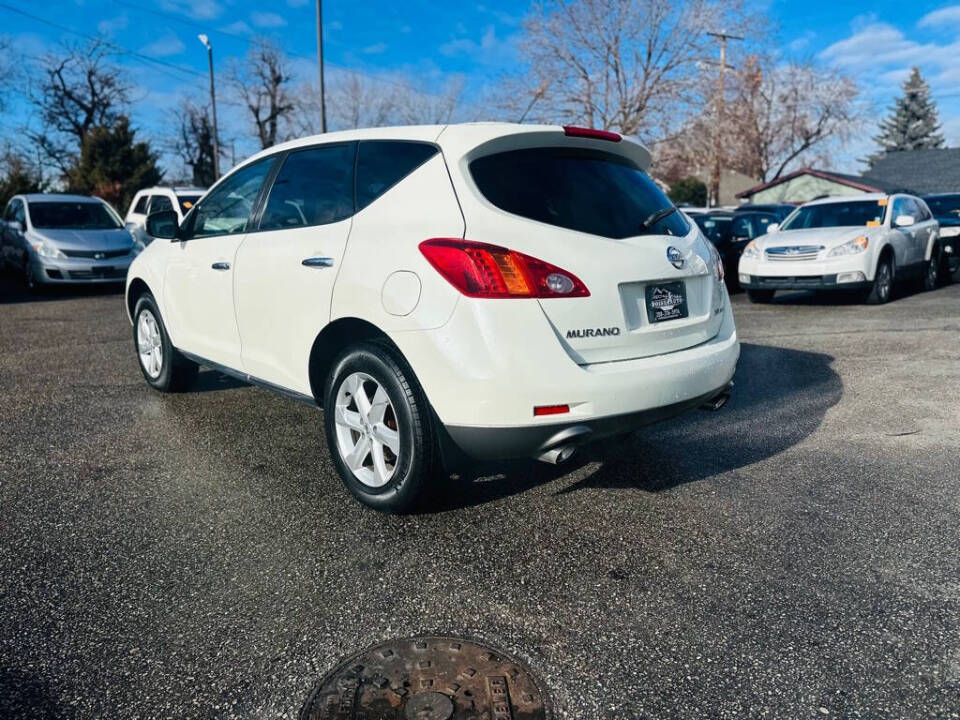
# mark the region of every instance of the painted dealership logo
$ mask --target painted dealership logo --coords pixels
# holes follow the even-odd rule
[[[669,246],[666,251],[667,259],[675,268],[680,269],[684,268],[685,261],[681,252],[675,246]]]

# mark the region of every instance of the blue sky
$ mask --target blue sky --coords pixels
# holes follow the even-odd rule
[[[28,55],[40,56],[61,41],[79,39],[74,34],[13,12],[3,5],[12,6],[79,33],[104,35],[120,46],[178,68],[151,64],[128,54],[116,59],[128,68],[138,88],[134,118],[145,134],[159,134],[173,123],[171,110],[182,91],[206,91],[206,54],[195,35],[206,31],[213,40],[218,69],[227,58],[243,56],[252,34],[272,35],[293,58],[298,72],[305,80],[315,76],[315,4],[313,0],[62,0],[45,5],[21,0],[6,0],[0,4],[1,33]],[[911,65],[919,65],[933,87],[949,145],[960,146],[960,4],[915,1],[837,2],[833,0],[746,0],[771,21],[774,43],[784,57],[813,59],[853,75],[861,81],[878,114],[886,108]],[[399,71],[414,75],[425,88],[439,90],[451,76],[463,76],[470,95],[480,95],[517,66],[516,42],[528,1],[445,2],[376,0],[324,0],[326,56],[330,66],[374,75]],[[873,127],[836,159],[836,170],[858,171],[856,160],[870,150]],[[23,105],[15,102],[0,120],[0,128],[6,137],[23,122]],[[241,140],[238,155],[254,149]],[[223,108],[227,123],[237,109]]]

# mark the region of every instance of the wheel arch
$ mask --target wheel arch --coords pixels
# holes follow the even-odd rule
[[[874,266],[874,279],[876,276],[877,269],[879,266],[880,262],[886,258],[889,258],[892,262],[892,277],[895,278],[898,270],[895,251],[892,243],[887,239],[883,244],[878,253],[876,262]]]
[[[368,321],[355,317],[342,317],[330,323],[322,329],[314,341],[310,351],[308,368],[310,389],[318,404],[322,406],[325,381],[332,362],[343,349],[358,342],[374,340],[387,343],[402,358],[402,352],[384,331]]]
[[[141,277],[137,277],[129,282],[126,293],[126,308],[129,320],[133,324],[133,316],[137,301],[146,293],[153,294],[147,283]]]

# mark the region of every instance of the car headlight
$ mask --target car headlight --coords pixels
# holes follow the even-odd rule
[[[59,249],[45,241],[42,241],[32,244],[33,248],[39,256],[54,259],[65,259],[66,255]]]
[[[748,259],[758,259],[760,256],[760,251],[754,239],[747,244],[742,252],[741,257]]]
[[[834,248],[829,251],[828,257],[833,257],[855,255],[863,252],[869,247],[869,239],[865,236],[858,236],[858,237]]]
[[[951,237],[960,236],[960,226],[955,226],[951,227],[940,228],[940,237]]]

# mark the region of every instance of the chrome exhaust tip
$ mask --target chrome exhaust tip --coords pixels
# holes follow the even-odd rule
[[[724,407],[730,398],[730,391],[724,391],[701,405],[700,408],[707,411],[718,411]]]
[[[553,448],[537,456],[536,459],[547,463],[557,465],[570,459],[576,453],[576,447],[573,445],[565,445]]]

